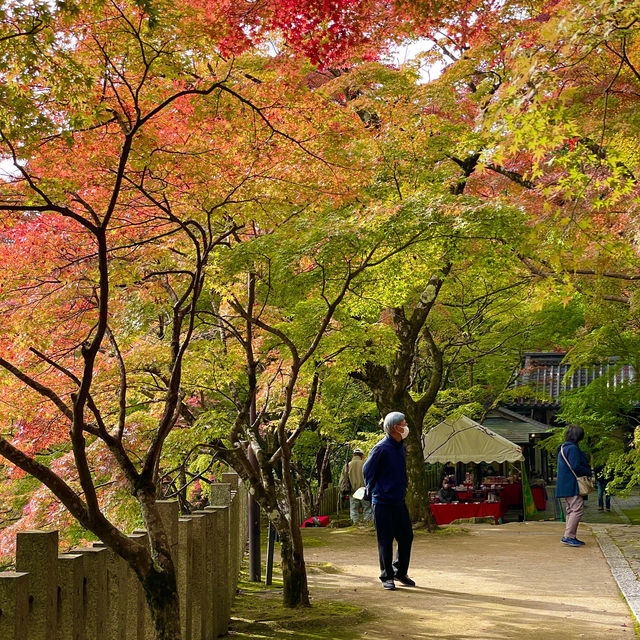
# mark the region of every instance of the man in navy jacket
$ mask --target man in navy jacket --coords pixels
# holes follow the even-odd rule
[[[392,412],[385,416],[384,423],[385,437],[374,446],[363,468],[366,487],[371,498],[378,543],[379,559],[381,571],[380,578],[384,589],[395,590],[395,579],[407,586],[415,586],[415,582],[407,575],[413,537],[411,523],[405,500],[407,486],[406,461],[406,448],[403,441],[409,433],[404,414],[397,412]],[[394,538],[397,542],[396,562],[392,562]]]
[[[577,539],[577,529],[584,512],[584,499],[579,493],[576,477],[591,476],[591,469],[586,457],[578,445],[584,437],[584,429],[578,425],[568,425],[565,431],[565,442],[558,448],[557,459],[557,471],[556,498],[564,497],[566,502],[566,523],[565,534],[560,541],[567,546],[583,546],[584,542]]]

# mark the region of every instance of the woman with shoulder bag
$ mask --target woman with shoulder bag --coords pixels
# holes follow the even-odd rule
[[[561,540],[564,545],[576,547],[586,544],[576,538],[577,529],[584,512],[584,492],[589,490],[582,487],[582,493],[579,487],[578,477],[582,483],[584,478],[590,479],[592,472],[585,454],[581,451],[578,445],[584,438],[584,431],[582,427],[577,425],[568,425],[565,431],[565,441],[558,447],[556,497],[564,497],[566,504],[566,524],[565,533]]]

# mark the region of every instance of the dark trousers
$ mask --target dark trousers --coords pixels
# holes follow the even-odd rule
[[[598,478],[597,481],[598,506],[603,508],[606,500],[606,508],[610,510],[611,500],[610,495],[606,493],[606,489],[608,482],[606,479],[602,479]]]
[[[380,567],[381,571],[380,581],[393,580],[395,575],[402,576],[407,575],[410,557],[413,534],[410,518],[406,505],[404,503],[400,505],[373,504],[374,519],[377,535]],[[397,542],[396,561],[392,562],[394,538]]]

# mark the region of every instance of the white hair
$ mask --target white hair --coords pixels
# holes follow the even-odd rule
[[[387,414],[384,419],[383,428],[386,433],[390,434],[394,427],[405,419],[405,415],[402,413],[393,411]]]

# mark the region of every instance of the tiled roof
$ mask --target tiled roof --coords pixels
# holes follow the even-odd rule
[[[531,434],[543,434],[552,430],[550,426],[499,406],[489,412],[482,424],[511,441],[517,444],[529,444]]]
[[[578,368],[566,380],[565,377],[570,368],[570,364],[560,364],[565,355],[561,353],[525,353],[524,364],[515,382],[515,386],[531,386],[536,392],[545,394],[548,399],[519,398],[515,404],[522,406],[558,406],[561,393],[586,386],[596,379],[607,373],[612,366],[619,369],[606,385],[614,387],[635,378],[635,372],[632,366],[626,365],[619,367],[613,359],[610,363],[600,364]]]
[[[502,420],[497,418],[488,418],[483,423],[483,425],[514,443],[519,444],[529,444],[531,435],[529,424],[521,422],[517,423],[506,420]]]

